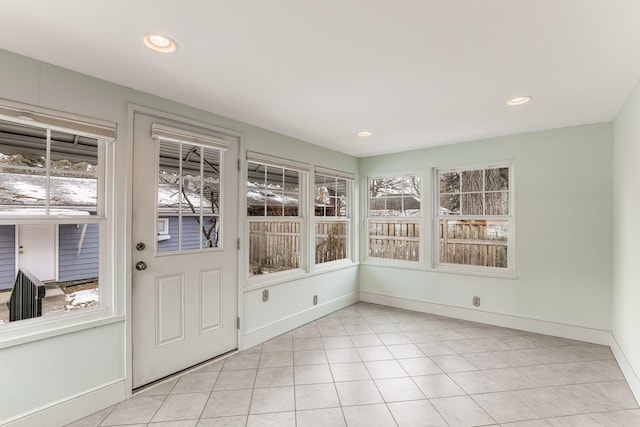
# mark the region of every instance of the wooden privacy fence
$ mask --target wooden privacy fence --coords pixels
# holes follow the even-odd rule
[[[419,222],[407,221],[369,220],[369,256],[373,257],[413,261],[419,261],[420,227]]]
[[[347,258],[347,222],[344,221],[336,222],[316,222],[315,227],[315,263],[321,263]]]
[[[273,222],[250,222],[250,256],[251,272],[255,274],[299,268],[300,264],[300,222],[283,221]],[[348,221],[329,221],[315,223],[315,262],[320,263],[347,258],[347,239]]]
[[[487,226],[487,220],[450,220],[442,219],[439,224],[440,252],[440,262],[448,263],[507,268],[507,237],[506,224]]]
[[[251,267],[251,271],[255,274],[262,274],[263,272],[276,271],[299,268],[300,264],[300,223],[293,221],[279,221],[269,222],[258,221],[249,223],[250,233],[250,251],[249,258]]]

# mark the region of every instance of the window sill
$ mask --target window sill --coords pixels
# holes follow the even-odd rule
[[[383,267],[404,269],[419,270],[426,270],[425,264],[421,261],[415,261],[397,260],[382,258],[365,258],[362,263],[362,264],[366,265]]]
[[[6,324],[0,327],[0,349],[7,348],[62,335],[83,330],[125,321],[125,316],[121,315],[113,315],[111,309],[107,308],[93,310],[89,309],[85,312],[71,315],[62,312],[60,316],[48,316],[39,318],[20,321],[13,324]]]
[[[437,265],[430,269],[430,271],[442,273],[465,275],[500,278],[511,279],[517,279],[517,276],[515,272],[508,270],[488,268],[487,269],[470,267],[468,268],[462,266],[444,265]]]
[[[331,261],[319,264],[315,264],[310,274],[323,273],[330,271],[338,270],[356,265],[357,264],[350,259],[340,259],[342,260]]]
[[[407,261],[385,262],[381,262],[377,260],[373,261],[370,258],[361,263],[361,265],[374,267],[391,268],[405,270],[409,270],[422,271],[432,273],[438,273],[464,275],[480,277],[490,277],[508,279],[514,280],[518,278],[517,274],[512,271],[486,270],[474,268],[468,268],[453,266],[443,266],[425,267],[422,263],[412,262],[409,265]]]
[[[337,261],[330,266],[327,266],[310,272],[306,272],[302,269],[296,269],[295,272],[287,272],[286,276],[284,271],[282,274],[277,273],[271,273],[278,276],[267,278],[263,276],[259,280],[255,279],[249,279],[243,291],[245,293],[281,284],[286,283],[336,271],[359,266],[357,262],[350,261]]]

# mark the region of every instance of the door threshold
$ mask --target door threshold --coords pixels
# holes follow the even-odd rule
[[[138,395],[163,384],[167,382],[197,370],[208,364],[222,360],[239,352],[237,348],[197,364],[174,373],[164,377],[145,385],[139,387],[132,390],[132,396]]]

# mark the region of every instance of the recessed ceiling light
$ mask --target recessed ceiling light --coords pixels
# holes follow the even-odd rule
[[[525,104],[531,101],[533,97],[527,96],[519,96],[509,99],[506,103],[508,104],[506,105],[515,106]]]
[[[163,53],[172,53],[177,51],[178,47],[177,43],[169,37],[164,35],[155,33],[156,34],[148,34],[144,36],[143,41],[146,46],[153,50]]]
[[[356,135],[360,137],[366,137],[374,135],[372,131],[358,131]]]

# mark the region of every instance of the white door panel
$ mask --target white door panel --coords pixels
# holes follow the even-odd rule
[[[227,151],[192,142],[160,141],[151,138],[151,126],[156,123],[192,130],[187,125],[136,113],[134,119],[133,263],[132,306],[133,338],[133,384],[136,388],[229,351],[237,348],[237,251],[235,242],[238,222],[237,206],[238,188],[238,172],[236,168],[238,152],[237,142],[230,142]],[[135,248],[138,243],[144,244],[144,250]]]

